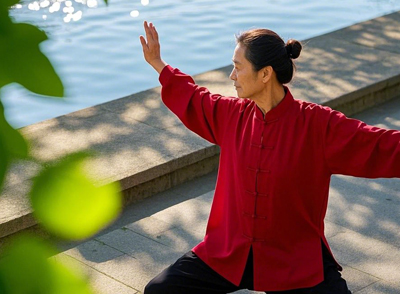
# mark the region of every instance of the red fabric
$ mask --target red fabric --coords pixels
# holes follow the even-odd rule
[[[221,150],[218,177],[205,239],[192,250],[205,262],[218,273],[236,285],[240,283],[251,245],[254,253],[254,289],[261,291],[279,291],[313,286],[323,281],[321,238],[329,249],[324,234],[324,219],[327,207],[330,178],[332,174],[342,174],[366,177],[400,177],[400,132],[373,127],[356,120],[347,118],[343,114],[326,107],[293,99],[289,89],[281,103],[264,116],[254,101],[211,94],[207,89],[197,86],[191,77],[167,65],[159,76],[162,87],[162,98],[167,107],[176,114],[187,127],[205,139],[220,146]]]

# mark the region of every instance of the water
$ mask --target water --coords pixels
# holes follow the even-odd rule
[[[274,30],[285,39],[292,38],[301,40],[395,11],[400,10],[400,0],[361,0],[343,1],[321,0],[255,0],[251,1],[235,0],[109,0],[108,8],[101,0],[30,0],[21,2],[11,13],[15,20],[36,24],[48,34],[51,39],[41,44],[42,49],[53,63],[65,86],[67,98],[61,99],[48,98],[36,95],[15,84],[5,87],[2,91],[2,100],[6,108],[6,117],[14,127],[20,127],[135,93],[158,85],[158,76],[154,71],[143,59],[139,36],[143,31],[142,23],[145,19],[154,22],[160,34],[163,58],[172,65],[190,74],[196,74],[230,64],[235,44],[234,34],[247,29],[257,27],[265,27]]]

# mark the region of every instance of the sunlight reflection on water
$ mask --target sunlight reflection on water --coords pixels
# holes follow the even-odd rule
[[[24,8],[25,5],[28,10],[35,11],[41,11],[43,14],[43,19],[46,20],[48,16],[44,13],[52,13],[60,11],[62,3],[64,6],[61,11],[67,15],[63,17],[64,22],[77,21],[81,19],[83,13],[80,9],[75,13],[76,9],[83,8],[78,5],[81,5],[85,6],[88,8],[97,8],[98,4],[97,0],[74,0],[74,2],[70,0],[46,0],[38,1],[36,0],[31,2],[27,2],[23,5],[19,3],[11,7],[15,10]],[[139,10],[134,10],[129,14],[133,17],[139,16]],[[141,5],[146,6],[150,4],[150,0],[141,0]],[[78,6],[78,8],[74,7]]]
[[[2,91],[2,100],[5,105],[7,118],[15,127],[19,127],[138,92],[158,85],[158,75],[144,62],[138,36],[143,33],[143,20],[153,21],[159,30],[162,46],[162,53],[166,61],[190,74],[195,74],[230,64],[235,41],[234,34],[247,29],[257,27],[267,27],[276,31],[285,39],[291,38],[304,39],[327,32],[400,9],[400,0],[354,0],[350,1],[310,0],[305,1],[289,0],[256,0],[252,1],[234,0],[109,0],[108,6],[101,0],[22,0],[10,13],[16,21],[33,23],[45,31],[51,39],[41,44],[41,48],[53,63],[66,88],[66,99],[49,99],[31,93],[17,85],[6,86]]]

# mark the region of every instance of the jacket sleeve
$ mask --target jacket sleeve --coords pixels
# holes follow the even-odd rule
[[[400,131],[384,129],[368,125],[358,120],[348,118],[343,114],[339,112],[330,110],[325,137],[325,153],[327,164],[333,174],[341,174],[360,177],[373,178],[377,178],[382,177],[386,178],[395,177],[400,177]]]
[[[234,98],[227,98],[220,95],[212,94],[205,88],[197,86],[191,77],[167,65],[162,71],[159,78],[162,87],[161,92],[161,96],[164,103],[183,123],[186,127],[211,143],[219,145],[223,135],[224,119],[226,107],[229,107],[230,101]]]

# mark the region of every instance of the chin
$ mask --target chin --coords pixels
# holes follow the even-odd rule
[[[244,97],[243,96],[239,91],[240,90],[236,90],[237,96],[239,98],[246,98]]]

